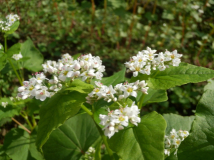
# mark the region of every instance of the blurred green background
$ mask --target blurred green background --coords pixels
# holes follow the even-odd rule
[[[0,19],[10,13],[14,13],[20,15],[20,27],[16,32],[8,37],[8,43],[11,47],[14,43],[23,42],[30,36],[35,45],[43,54],[46,59],[57,60],[64,53],[69,53],[73,55],[77,53],[90,53],[101,57],[106,68],[105,76],[109,76],[123,67],[123,63],[129,60],[129,58],[148,46],[159,51],[163,51],[166,49],[170,51],[177,49],[179,53],[183,54],[182,61],[209,68],[214,68],[213,60],[214,56],[214,0],[116,0],[4,0],[0,6]],[[143,108],[146,113],[155,110],[161,113],[168,113],[166,112],[178,113],[182,115],[190,115],[194,114],[195,107],[203,91],[202,87],[205,83],[199,84],[190,84],[168,90],[169,101],[156,104],[150,104]],[[0,77],[1,97],[8,96],[15,96],[17,92],[18,83],[15,79],[15,75],[11,72],[5,73],[1,73]],[[3,34],[0,34],[0,41],[3,45]]]

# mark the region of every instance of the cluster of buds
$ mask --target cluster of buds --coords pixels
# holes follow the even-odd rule
[[[82,81],[86,81],[86,80],[90,81],[93,77],[94,78],[101,80],[103,76],[102,72],[106,71],[105,70],[105,66],[102,65],[102,62],[98,56],[95,57],[90,54],[80,56],[77,60],[75,60],[68,54],[64,54],[60,60],[57,61],[59,62],[53,61],[48,61],[44,64],[41,66],[43,66],[43,70],[45,73],[47,72],[54,75],[58,77],[59,80],[64,81],[67,79],[67,78],[72,80],[76,78],[82,78]]]
[[[114,87],[113,88],[111,84],[108,88],[108,86],[101,84],[103,83],[97,82],[95,81],[96,88],[90,93],[88,95],[86,98],[87,100],[86,102],[90,104],[92,104],[96,101],[100,99],[103,99],[108,102],[115,101],[120,101],[129,97],[130,96],[137,97],[137,92],[140,91],[145,94],[149,94],[147,92],[148,89],[147,84],[143,79],[143,81],[139,81],[139,80],[134,83],[130,83],[126,82],[123,84],[122,83],[118,84]]]
[[[6,16],[6,20],[2,21],[0,21],[0,29],[5,32],[5,31],[9,31],[10,29],[10,28],[15,21],[19,20],[19,16],[16,14],[10,14]]]
[[[138,107],[133,101],[133,103],[131,107],[128,107],[128,105],[124,108],[122,108],[110,111],[108,108],[108,115],[104,115],[100,114],[99,117],[100,121],[101,119],[100,124],[104,126],[103,131],[104,129],[104,134],[110,138],[117,132],[120,130],[124,129],[125,126],[126,128],[129,124],[129,122],[137,126],[141,121],[140,117],[138,116],[140,112],[140,108],[139,110]]]
[[[182,56],[182,54],[178,54],[176,50],[172,52],[167,51],[167,49],[164,53],[162,52],[158,53],[160,54],[155,54],[156,52],[156,50],[151,50],[151,48],[147,47],[147,50],[144,50],[140,52],[135,56],[131,57],[130,61],[125,63],[125,64],[128,69],[127,71],[129,72],[129,71],[133,72],[133,76],[135,77],[138,76],[139,73],[150,75],[151,73],[151,69],[156,70],[157,68],[161,71],[165,70],[169,65],[178,66],[181,61],[180,59]]]
[[[86,154],[85,158],[87,158],[89,160],[93,160],[94,158],[95,152],[95,148],[91,147],[89,147],[89,149],[85,152]]]
[[[49,89],[46,85],[45,87],[45,80],[47,80],[46,76],[42,73],[37,73],[36,72],[35,77],[29,79],[29,81],[24,81],[23,83],[24,85],[18,88],[18,97],[23,98],[21,99],[31,98],[35,97],[35,98],[40,100],[43,101],[48,97],[50,97],[54,94],[56,90],[55,90],[51,88],[52,86]],[[59,90],[62,86],[59,85]],[[51,81],[55,81],[53,80],[48,80]],[[52,90],[53,90],[53,92],[49,91]],[[58,84],[58,81],[57,82]]]
[[[20,51],[19,54],[15,54],[11,57],[17,61],[22,58],[23,58],[22,54],[21,53]]]
[[[181,130],[177,131],[174,129],[172,129],[170,133],[170,135],[166,136],[165,137],[165,149],[164,151],[165,155],[169,155],[168,156],[170,155],[170,151],[171,149],[175,149],[174,155],[175,154],[176,156],[178,148],[183,140],[190,134],[188,133],[190,132]]]

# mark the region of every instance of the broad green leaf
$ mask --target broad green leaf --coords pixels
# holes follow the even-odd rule
[[[119,83],[123,82],[125,80],[125,76],[126,68],[123,68],[122,70],[109,77],[105,78],[102,78],[101,82],[105,85],[109,86],[110,85],[114,86]]]
[[[25,106],[23,105],[14,105],[9,98],[1,98],[0,101],[0,120],[2,120],[6,118],[10,118],[16,116],[14,115],[19,115],[20,110]],[[2,103],[3,102],[8,102],[8,104],[5,108],[1,105]]]
[[[5,32],[5,36],[9,36],[7,35],[11,34],[17,30],[19,26],[20,22],[18,21],[14,22],[10,27],[10,30]]]
[[[207,82],[209,83],[204,87],[204,91],[209,90],[214,90],[214,80],[209,79]]]
[[[211,88],[206,90],[204,94],[202,96],[197,106],[196,111],[196,117],[193,123],[192,130],[191,128],[191,133],[181,144],[178,151],[178,159],[181,160],[202,160],[200,159],[209,160],[213,160],[214,146],[214,97],[214,91],[212,86]]]
[[[35,144],[36,136],[36,130],[35,130],[30,134],[24,130],[19,128],[13,128],[5,137],[5,139],[3,148],[5,151],[5,152],[11,159],[16,160],[28,160],[30,159],[43,160],[43,157],[39,151],[38,153],[38,151]]]
[[[26,57],[30,59],[27,59],[27,60],[23,62],[23,67],[29,70],[36,72],[42,70],[42,64],[44,60],[43,56],[38,49],[36,49],[33,43],[29,37],[28,40],[24,42],[21,46],[21,55],[22,53],[23,57]]]
[[[85,100],[86,94],[84,94],[74,91],[76,92],[63,91],[63,90],[59,92],[58,92],[45,103],[42,106],[40,110],[40,120],[38,126],[37,146],[38,146],[40,150],[42,147],[48,139],[51,132],[57,128],[61,125],[69,118],[75,115],[79,110],[81,106],[81,105]]]
[[[173,128],[174,129],[177,131],[181,129],[182,130],[190,131],[192,126],[192,124],[195,118],[195,116],[182,116],[174,114],[163,114],[163,116],[167,124],[166,133],[166,134],[170,134],[170,132]]]
[[[137,96],[136,100],[139,101],[142,95],[145,97],[144,98],[143,105],[141,106],[144,106],[149,103],[153,103],[167,101],[168,99],[166,90],[159,90],[161,89],[156,90],[151,88],[148,89],[148,94],[145,94],[144,96],[142,92],[138,92],[138,96]]]
[[[214,77],[214,70],[208,69],[209,68],[200,67],[192,65],[185,63],[181,63],[179,67],[175,67],[171,66],[165,70],[163,71],[159,71],[153,72],[150,77],[149,77],[147,82],[149,87],[156,89],[168,89],[173,87],[182,85],[188,83],[196,83],[201,82]]]
[[[5,153],[4,153],[0,155],[0,160],[10,160],[10,157]]]
[[[8,156],[3,149],[3,145],[0,144],[0,160],[10,160],[10,156],[9,158]]]
[[[21,43],[16,43],[18,44],[15,44],[7,50],[6,55],[10,58],[15,54],[19,54],[19,53],[21,50]]]
[[[166,122],[167,122],[166,135],[169,135],[171,130],[174,129],[177,131],[181,129],[181,130],[185,130],[189,132],[190,132],[192,125],[193,122],[195,118],[195,116],[188,116],[184,117],[179,115],[173,114],[164,114],[163,116]],[[177,155],[175,155],[173,151],[172,151],[169,157],[166,158],[166,160],[178,160]]]
[[[0,127],[4,125],[4,124],[12,121],[12,119],[8,117],[9,118],[4,118],[0,119]]]
[[[76,91],[77,91],[81,93],[87,93],[87,94],[91,92],[94,88],[94,86],[90,84],[88,84],[80,80],[77,79],[75,80],[71,83],[70,87],[65,90]]]
[[[88,149],[100,136],[95,124],[92,118],[87,114],[80,114],[69,119],[61,126],[51,133],[50,137],[47,142],[43,147],[44,156],[46,160],[78,160]]]
[[[124,160],[133,160],[137,159],[142,160],[163,160],[164,158],[164,137],[165,133],[166,123],[163,117],[159,114],[155,112],[153,112],[146,115],[141,118],[141,123],[139,123],[137,127],[132,128],[128,128],[120,131],[108,140],[111,149],[115,152]]]

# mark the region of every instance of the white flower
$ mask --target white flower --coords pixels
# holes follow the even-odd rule
[[[13,59],[18,60],[24,57],[22,56],[21,52],[18,53],[20,54],[14,54],[12,57]]]
[[[170,154],[170,149],[164,149],[164,154],[169,156]]]
[[[181,130],[177,131],[174,129],[172,129],[169,136],[166,136],[165,134],[165,148],[164,152],[166,156],[167,154],[169,157],[170,153],[170,150],[173,149],[171,148],[176,149],[174,153],[174,155],[177,155],[178,148],[183,140],[190,134],[188,133],[190,132]]]
[[[2,105],[5,109],[8,104],[8,102],[2,102]]]
[[[180,62],[181,62],[180,59],[182,56],[182,54],[178,54],[176,50],[172,52],[170,52],[166,50],[165,53],[160,52],[159,54],[155,54],[156,50],[152,50],[151,48],[147,47],[147,50],[144,50],[140,52],[135,56],[131,57],[130,61],[125,63],[125,64],[128,69],[127,72],[132,71],[134,77],[138,76],[139,72],[142,74],[146,74],[149,75],[151,74],[151,70],[156,70],[157,67],[160,71],[161,71],[165,70],[168,66],[169,64],[175,66],[179,66]]]
[[[130,107],[128,107],[128,104],[123,110],[123,114],[127,116],[128,116],[129,119],[131,123],[137,126],[141,121],[140,117],[137,116],[140,114],[140,109],[138,109],[138,106],[133,102],[132,106]]]
[[[135,86],[128,85],[127,86],[123,86],[122,89],[124,92],[124,97],[126,98],[131,95],[131,96],[136,97],[137,97],[137,91],[136,93],[137,87],[138,86],[133,85]]]
[[[39,100],[43,101],[48,97],[50,97],[50,94],[47,90],[48,88],[44,86],[42,86],[41,89],[36,91],[36,95],[35,98],[37,99],[41,99]]]

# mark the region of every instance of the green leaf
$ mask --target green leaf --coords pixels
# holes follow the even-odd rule
[[[23,63],[23,67],[31,71],[37,72],[38,71],[42,70],[42,64],[44,60],[43,56],[38,49],[36,49],[33,43],[29,37],[28,40],[24,42],[21,46],[21,54],[22,54],[24,58],[28,58],[30,59],[26,59]]]
[[[29,116],[32,116],[34,114],[39,114],[40,107],[41,107],[43,103],[46,103],[44,102],[36,99],[32,99],[30,102],[26,103],[27,109],[26,111]]]
[[[214,77],[214,70],[202,67],[199,67],[185,63],[181,63],[179,67],[175,67],[171,66],[165,70],[164,71],[154,72],[151,75],[147,82],[149,87],[157,89],[168,89],[173,87],[182,85],[188,83],[196,83],[201,82]]]
[[[170,134],[170,132],[173,128],[174,129],[177,131],[181,129],[181,130],[185,130],[189,132],[191,130],[192,124],[195,118],[195,116],[186,116],[186,117],[174,114],[163,114],[163,116],[167,124],[166,133],[166,134]]]
[[[141,123],[139,123],[137,127],[125,129],[120,131],[108,140],[110,148],[115,152],[124,160],[133,160],[137,159],[144,160],[163,160],[164,158],[164,139],[165,133],[166,123],[163,117],[159,114],[155,112],[153,112],[146,115],[141,118]]]
[[[115,86],[115,85],[124,81],[125,81],[125,76],[126,68],[123,68],[122,70],[109,77],[103,78],[102,78],[101,82],[105,85],[109,86],[110,85]]]
[[[214,80],[209,79],[207,82],[209,83],[204,87],[204,91],[209,90],[207,89],[212,90],[214,90]]]
[[[4,54],[4,47],[0,42],[0,56],[3,52]]]
[[[4,34],[5,37],[9,35],[10,34],[11,34],[17,30],[19,26],[20,22],[19,21],[15,21],[10,27],[10,30],[5,32],[5,36]]]
[[[13,128],[5,137],[4,145],[3,148],[5,151],[5,152],[11,159],[16,160],[28,160],[30,159],[43,160],[43,156],[41,154],[36,148],[35,142],[36,138],[36,132],[35,130],[30,134],[22,129],[18,128]]]
[[[107,106],[103,107],[102,107],[96,111],[95,111],[94,115],[94,119],[98,126],[99,124],[100,128],[101,128],[105,127],[101,125],[100,122],[99,116],[100,114],[107,115],[108,115]]]
[[[195,118],[195,116],[188,116],[184,117],[179,115],[173,114],[164,114],[163,116],[167,123],[166,134],[167,135],[169,135],[171,130],[174,129],[177,131],[181,129],[181,130],[185,130],[189,132],[190,132],[192,125],[193,122]],[[176,156],[172,150],[170,156],[165,159],[167,160],[177,160],[177,154]]]
[[[71,83],[70,87],[65,90],[76,91],[77,91],[81,93],[87,93],[87,94],[91,92],[94,88],[94,86],[90,84],[88,84],[80,80],[77,79],[75,80]]]
[[[14,115],[19,115],[20,110],[25,106],[23,105],[14,105],[9,98],[1,98],[0,101],[0,120],[2,120],[6,118],[10,118],[16,116]],[[8,102],[8,104],[5,108],[1,105],[2,103],[3,102]]]
[[[21,43],[17,43],[15,44],[7,50],[6,55],[10,58],[15,54],[19,54],[19,53],[21,50]]]
[[[82,53],[77,53],[79,54],[76,54],[72,56],[74,60],[75,60],[82,55],[80,54]]]
[[[185,160],[202,160],[200,159],[213,160],[214,146],[214,98],[213,100],[214,94],[214,90],[212,86],[211,88],[206,90],[204,94],[202,96],[197,106],[196,111],[196,117],[193,123],[192,130],[191,128],[191,133],[181,144],[178,151],[178,159]]]
[[[166,101],[168,100],[167,94],[166,90],[157,90],[150,88],[148,90],[148,94],[145,94],[144,97],[143,105],[141,106],[144,106],[149,103],[154,103]],[[138,94],[136,99],[138,102],[143,94],[142,92],[138,92]]]
[[[4,153],[0,155],[0,160],[10,160],[10,157],[5,153]]]
[[[51,133],[50,137],[45,145],[43,146],[44,156],[46,160],[76,160],[80,158],[88,149],[100,136],[95,124],[92,118],[87,114],[81,114],[76,116],[75,116],[66,121],[64,124]]]
[[[40,150],[42,147],[48,139],[51,132],[57,128],[61,125],[69,118],[75,115],[79,110],[81,106],[81,105],[85,100],[86,94],[83,94],[78,92],[74,92],[64,91],[63,90],[59,92],[58,92],[45,103],[42,106],[40,110],[40,120],[38,125],[38,129],[37,146],[38,146]]]

